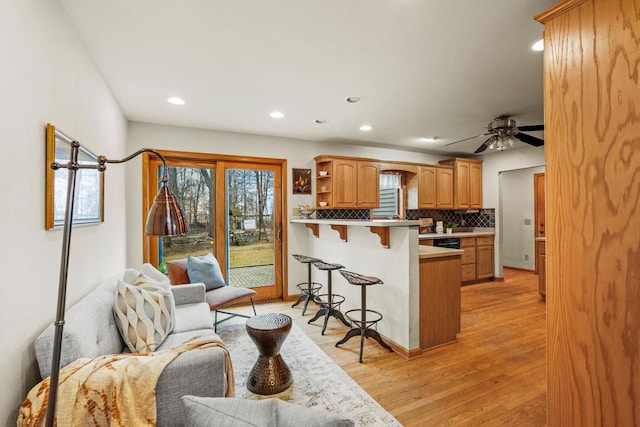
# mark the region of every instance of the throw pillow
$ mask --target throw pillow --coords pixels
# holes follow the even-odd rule
[[[140,277],[133,286],[122,281],[118,281],[114,303],[114,313],[118,328],[125,343],[131,352],[138,353],[146,353],[155,351],[175,326],[175,308],[172,293],[156,283]]]
[[[301,426],[310,427],[330,426],[341,427],[349,427],[354,426],[354,422],[348,418],[318,409],[304,407],[272,398],[261,400],[254,400],[227,398],[209,398],[186,395],[182,397],[185,425],[192,426],[230,427],[259,426],[297,427]]]
[[[207,291],[225,286],[225,282],[219,265],[215,257],[210,253],[201,258],[188,256],[187,261],[187,272],[191,283],[204,283]]]

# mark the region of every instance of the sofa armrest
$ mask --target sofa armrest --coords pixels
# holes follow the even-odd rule
[[[226,389],[225,360],[226,355],[223,349],[215,347],[211,348],[200,349],[184,352],[165,367],[156,386],[157,426],[184,426],[182,395],[193,395],[207,397],[225,397]]]
[[[191,283],[193,284],[175,285],[171,285],[171,290],[173,294],[176,305],[199,303],[206,302],[205,295],[206,289],[204,283]]]

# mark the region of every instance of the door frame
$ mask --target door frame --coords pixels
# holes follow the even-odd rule
[[[243,156],[224,155],[212,153],[200,153],[164,150],[157,150],[166,160],[168,166],[176,166],[214,168],[215,174],[215,192],[226,196],[226,165],[232,164],[236,167],[255,165],[267,165],[274,166],[280,169],[279,173],[281,180],[280,185],[281,233],[280,250],[282,259],[280,265],[273,265],[276,269],[276,286],[278,286],[278,269],[281,276],[279,293],[284,301],[288,298],[288,229],[286,225],[287,201],[287,159]],[[144,153],[142,161],[142,231],[146,220],[146,214],[153,203],[158,187],[158,173],[150,173],[162,164],[160,159],[152,153]],[[156,267],[158,266],[158,238],[143,233],[143,262],[150,263]],[[220,232],[219,218],[227,218],[224,214],[225,204],[215,203],[216,235]],[[226,247],[221,247],[226,243],[221,239],[216,239],[215,250],[216,254],[226,254]],[[226,276],[226,256],[218,259],[222,270]],[[222,233],[226,233],[226,225],[223,221],[222,228]],[[276,239],[278,230],[274,230],[274,239]],[[271,299],[270,295],[264,296]]]

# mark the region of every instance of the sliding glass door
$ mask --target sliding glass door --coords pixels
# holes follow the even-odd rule
[[[283,200],[282,193],[282,164],[270,164],[265,159],[261,162],[218,160],[188,159],[188,152],[185,157],[167,156],[169,185],[183,205],[190,229],[187,235],[161,238],[145,238],[145,260],[163,268],[166,261],[211,253],[217,258],[229,286],[248,287],[256,290],[258,300],[278,299],[282,297],[283,282],[282,225]],[[151,158],[147,168],[146,203],[151,204],[150,194],[155,194],[161,172],[161,163]]]

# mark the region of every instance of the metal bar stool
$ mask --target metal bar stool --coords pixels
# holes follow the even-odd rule
[[[376,329],[372,329],[384,317],[381,313],[366,308],[366,290],[367,286],[384,283],[378,278],[369,276],[365,276],[344,270],[339,271],[351,285],[361,286],[361,300],[362,308],[349,310],[344,313],[351,322],[352,326],[343,339],[337,342],[335,346],[343,344],[353,337],[359,335],[361,335],[359,362],[362,363],[364,337],[369,337],[374,339],[384,348],[393,353],[393,349],[384,341]]]
[[[305,314],[309,301],[317,302],[315,300],[323,284],[312,281],[311,264],[317,262],[323,262],[320,259],[309,257],[303,255],[293,254],[293,257],[300,262],[308,264],[308,278],[307,282],[302,282],[296,285],[301,292],[301,294],[297,301],[291,307],[295,307],[304,301],[304,306],[302,311],[302,315],[306,315]]]
[[[333,264],[320,261],[312,263],[317,269],[327,271],[328,275],[327,287],[328,293],[317,295],[316,300],[321,306],[321,307],[312,319],[307,322],[310,324],[324,315],[324,322],[321,334],[324,336],[329,317],[332,316],[341,321],[347,326],[350,326],[343,314],[339,309],[339,307],[345,300],[344,296],[332,293],[332,271],[344,268],[344,266],[340,264]]]

